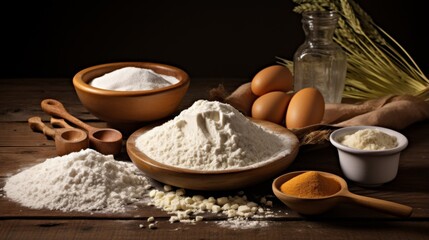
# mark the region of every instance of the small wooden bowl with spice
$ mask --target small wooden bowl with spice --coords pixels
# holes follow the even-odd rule
[[[346,181],[342,178],[336,175],[329,173],[317,171],[298,171],[285,174],[275,179],[272,184],[272,189],[277,198],[291,209],[303,215],[314,215],[323,213],[343,202],[348,202],[358,204],[365,207],[371,208],[378,211],[400,217],[409,217],[412,212],[412,208],[408,206],[388,201],[357,195],[349,192]]]

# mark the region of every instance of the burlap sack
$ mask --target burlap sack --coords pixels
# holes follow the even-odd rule
[[[299,129],[289,129],[298,136],[302,145],[325,143],[328,139],[330,134],[334,129],[347,126],[367,125],[384,127],[399,130],[403,129],[416,122],[429,119],[429,103],[424,101],[420,98],[408,95],[390,95],[375,99],[369,100],[352,104],[325,104],[325,113],[321,124],[314,125]],[[257,97],[251,92],[250,83],[245,83],[229,95],[221,84],[218,88],[210,90],[210,98],[230,104],[247,116],[251,116],[251,108],[253,103]]]

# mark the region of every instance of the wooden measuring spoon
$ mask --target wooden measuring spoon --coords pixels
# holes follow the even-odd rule
[[[335,180],[340,186],[340,190],[336,193],[327,197],[315,198],[302,198],[286,194],[280,191],[280,186],[285,182],[307,171],[298,171],[285,174],[275,179],[272,184],[272,189],[275,195],[286,205],[291,209],[305,215],[310,215],[319,214],[324,212],[343,202],[350,202],[382,212],[400,217],[409,217],[412,212],[412,208],[408,206],[392,202],[359,195],[349,192],[346,181],[342,178],[336,175],[329,173],[317,171],[320,174],[325,177]]]
[[[52,126],[63,128],[74,128],[74,127],[68,124],[64,119],[60,119],[52,117],[51,116],[50,122]]]
[[[28,119],[29,127],[34,131],[44,132],[43,134],[50,137],[54,139],[56,148],[57,154],[61,156],[72,152],[76,152],[89,147],[89,140],[86,132],[80,129],[73,128],[69,128],[53,129],[49,127],[43,123],[40,117],[32,117]]]
[[[41,103],[42,110],[52,116],[59,117],[63,118],[67,120],[81,128],[85,129],[88,133],[90,143],[90,147],[94,149],[103,154],[117,154],[121,152],[122,144],[122,134],[118,130],[110,128],[99,128],[93,127],[83,122],[77,118],[68,113],[62,103],[56,100],[52,99],[44,99]]]

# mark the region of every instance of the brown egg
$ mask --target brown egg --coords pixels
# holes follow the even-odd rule
[[[324,99],[320,91],[315,88],[305,88],[295,93],[295,94],[290,101],[286,114],[286,127],[290,129],[298,128],[302,128],[311,125],[320,123],[323,119],[325,107]]]
[[[252,117],[256,119],[264,120],[279,124],[282,124],[284,120],[284,116],[286,112],[287,106],[289,102],[292,97],[292,94],[288,94],[284,92],[280,91],[274,91],[263,95],[256,99],[252,106]]]
[[[292,74],[288,68],[284,66],[280,65],[274,65],[263,69],[256,74],[252,80],[251,85],[251,89],[254,94],[258,96],[261,96],[269,92],[276,91],[280,91],[287,92],[292,90],[293,78]]]

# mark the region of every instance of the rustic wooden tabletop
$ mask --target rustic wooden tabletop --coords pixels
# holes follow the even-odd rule
[[[67,212],[30,209],[12,201],[6,197],[4,191],[0,190],[0,239],[132,239],[136,238],[155,239],[313,239],[429,239],[429,158],[429,120],[415,124],[401,131],[409,139],[409,146],[401,155],[398,177],[394,181],[377,188],[363,188],[349,181],[350,191],[357,194],[378,198],[408,205],[415,208],[410,218],[403,219],[387,215],[355,205],[343,204],[322,215],[315,217],[304,217],[289,209],[273,197],[272,214],[266,217],[248,220],[248,224],[228,224],[226,216],[206,213],[203,221],[193,224],[168,222],[170,214],[151,206],[140,205],[136,208],[131,208],[124,213],[107,213]],[[48,158],[56,156],[54,142],[40,134],[32,132],[27,123],[27,119],[32,116],[41,116],[44,121],[48,121],[50,117],[41,110],[40,103],[44,98],[54,98],[60,100],[72,114],[94,126],[101,126],[105,125],[89,113],[80,103],[69,79],[1,79],[0,87],[0,188],[4,186],[7,178]],[[319,170],[333,173],[342,176],[335,147],[330,146],[300,151],[294,162],[285,172],[300,170]],[[193,101],[208,97],[208,90],[222,83],[229,90],[233,90],[246,80],[240,79],[194,79],[180,108],[183,109],[191,105]],[[249,196],[272,195],[271,180],[243,190]],[[146,221],[151,215],[158,221],[157,229],[139,228],[140,223],[147,225]],[[130,161],[124,148],[118,160]],[[206,196],[224,194],[217,192],[202,192]]]

